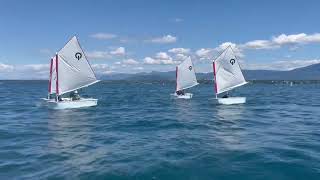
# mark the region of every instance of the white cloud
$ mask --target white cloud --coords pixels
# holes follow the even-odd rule
[[[166,35],[162,37],[157,37],[150,40],[149,41],[149,42],[162,44],[175,43],[177,41],[177,37],[175,37],[171,35]]]
[[[121,65],[121,62],[118,61],[113,64],[117,65]]]
[[[97,39],[104,40],[112,39],[117,38],[117,35],[109,33],[98,33],[90,35],[90,37]]]
[[[6,64],[0,63],[0,72],[6,72],[14,70],[14,66]]]
[[[188,56],[184,54],[176,54],[175,59],[180,62],[188,58],[190,56]]]
[[[94,70],[96,74],[109,74],[114,72],[113,69],[113,67],[108,65],[109,64],[93,64],[92,67]]]
[[[272,41],[277,44],[281,45],[288,44],[295,44],[312,43],[319,43],[320,41],[320,33],[316,33],[314,34],[308,35],[304,33],[299,33],[301,34],[294,34],[290,35],[282,34],[278,36],[273,38]]]
[[[182,18],[175,18],[171,19],[171,21],[178,23],[184,21]]]
[[[124,60],[123,63],[124,64],[131,65],[135,65],[139,64],[139,62],[133,59],[126,59],[128,60]]]
[[[236,44],[231,42],[225,42],[214,48],[202,48],[196,51],[196,56],[201,60],[212,60],[215,58],[228,47],[231,47],[234,53],[237,57],[243,57],[242,49]]]
[[[202,48],[196,51],[196,55],[201,59],[211,59],[213,56],[213,54],[215,50],[211,48]]]
[[[240,58],[244,57],[244,54],[242,52],[242,48],[238,45],[234,43],[230,42],[227,42],[220,44],[218,48],[215,49],[219,52],[222,52],[224,50],[228,47],[230,46],[231,47],[233,52],[234,52],[235,56],[240,57]]]
[[[270,49],[279,48],[285,45],[289,45],[294,46],[291,48],[290,46],[290,50],[295,50],[297,49],[297,45],[313,43],[320,43],[320,33],[311,34],[309,35],[304,33],[300,33],[298,34],[293,34],[289,35],[283,34],[274,37],[269,40],[255,40],[247,42],[243,44],[239,44],[239,47],[245,49]]]
[[[279,71],[291,70],[311,65],[320,63],[320,59],[315,59],[311,60],[289,60],[272,62],[267,64],[243,64],[243,68],[245,69],[254,70],[281,70]]]
[[[167,53],[163,52],[158,52],[160,53],[157,53],[155,57],[162,60],[171,59],[172,59]]]
[[[86,54],[89,59],[110,59],[114,56],[112,55],[120,56],[125,55],[126,52],[124,47],[120,47],[114,50],[109,52],[110,51],[100,51],[94,50],[96,51],[87,52]]]
[[[158,61],[157,61],[154,59],[150,57],[145,57],[144,60],[144,64],[159,64]]]
[[[108,59],[112,57],[109,53],[108,51],[94,51],[90,52],[87,52],[86,54],[89,59]]]
[[[190,49],[182,48],[173,48],[169,50],[168,51],[168,52],[178,54],[186,54],[190,53]]]
[[[120,47],[110,52],[111,55],[125,55],[126,51],[124,47]]]
[[[151,65],[149,64],[164,65],[169,65],[178,63],[175,61],[173,61],[172,57],[167,54],[168,53],[162,52],[160,52],[155,55],[155,58],[148,57],[144,58],[144,64],[148,64]]]
[[[250,41],[242,45],[243,48],[252,49],[270,49],[280,47],[276,45],[275,45],[271,42],[267,40],[253,40],[255,41]]]

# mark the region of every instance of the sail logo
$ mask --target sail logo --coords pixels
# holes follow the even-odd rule
[[[230,63],[233,65],[234,65],[236,60],[234,59],[230,59]]]
[[[189,66],[188,70],[189,68],[190,72],[192,70],[192,66]]]
[[[79,60],[82,58],[82,53],[78,52],[76,53],[75,54],[75,58]]]

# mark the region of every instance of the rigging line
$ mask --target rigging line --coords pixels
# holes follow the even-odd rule
[[[220,53],[213,61],[214,61],[219,58],[222,54],[223,53],[228,49],[228,47],[221,52]]]
[[[93,70],[91,65],[87,57],[85,52],[84,51],[77,38],[76,36],[77,42],[77,43],[79,46],[81,50],[84,55],[87,62],[95,78],[97,79],[97,77],[94,71]]]
[[[238,57],[237,56],[232,47],[231,48],[231,44],[230,47],[233,53],[237,60],[241,59]],[[240,65],[240,63],[237,63],[240,69],[241,71],[242,69]]]
[[[80,72],[80,69],[77,68],[66,61],[65,58],[59,55],[59,56],[65,64],[71,67],[71,68],[75,73],[76,71]],[[75,71],[75,70],[77,70]],[[75,70],[74,69],[75,69]]]
[[[221,67],[220,65],[217,69],[216,67],[216,75],[217,73]],[[229,46],[222,52],[227,52],[226,51],[230,46],[229,44]],[[226,54],[227,53],[224,53],[223,60],[225,58]],[[221,56],[221,55],[220,54],[220,56]]]

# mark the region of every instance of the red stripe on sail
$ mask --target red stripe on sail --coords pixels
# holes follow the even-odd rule
[[[53,59],[51,59],[50,68],[49,82],[48,88],[48,92],[51,93],[51,89],[52,75],[52,69],[53,63]]]
[[[56,53],[56,94],[59,95],[59,82],[58,84],[59,80],[58,76],[59,78],[58,73],[58,56]]]
[[[215,86],[214,85],[216,93],[218,93],[217,83],[216,78],[216,67],[214,61],[213,64],[213,70],[214,74]]]

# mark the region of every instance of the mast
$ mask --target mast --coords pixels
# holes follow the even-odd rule
[[[48,86],[48,99],[50,99],[51,90],[52,76],[52,70],[53,62],[53,58],[51,58],[50,69],[49,81]]]
[[[217,100],[217,88],[216,75],[216,71],[215,62],[213,62],[213,67],[214,79],[215,83],[214,81],[215,84],[214,85],[216,98]]]
[[[56,101],[58,101],[59,91],[59,79],[58,76],[59,78],[58,73],[58,55],[56,52]]]
[[[178,81],[177,83],[178,77],[178,66],[176,66],[176,92],[178,88]]]

